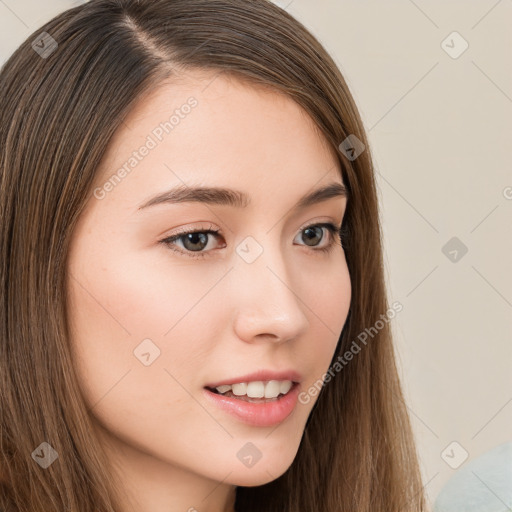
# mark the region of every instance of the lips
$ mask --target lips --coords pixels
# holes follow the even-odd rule
[[[268,427],[276,425],[291,417],[297,403],[300,388],[300,384],[294,384],[287,394],[271,399],[248,399],[241,397],[230,397],[214,393],[206,388],[203,391],[205,399],[232,417],[242,422],[255,427]]]
[[[214,389],[219,386],[224,385],[230,385],[239,383],[259,381],[268,381],[275,380],[280,381],[289,380],[293,383],[300,383],[303,379],[301,375],[294,370],[275,371],[266,369],[262,369],[252,373],[235,377],[228,378],[218,381],[209,383],[204,386],[205,388]]]

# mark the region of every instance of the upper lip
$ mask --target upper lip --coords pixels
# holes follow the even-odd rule
[[[205,387],[212,388],[212,389],[223,385],[230,385],[238,383],[275,380],[280,381],[289,380],[297,383],[302,381],[302,376],[297,372],[293,370],[274,371],[265,369],[262,369],[255,372],[241,376],[224,379],[216,382],[207,384]]]

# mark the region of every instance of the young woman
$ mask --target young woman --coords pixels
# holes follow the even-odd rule
[[[401,304],[388,305],[384,283],[379,213],[369,145],[355,103],[337,67],[318,41],[291,15],[266,0],[94,0],[56,16],[28,38],[7,61],[0,73],[1,340],[0,509],[6,512],[192,512],[399,512],[425,511],[425,500],[413,437],[396,370],[389,322]]]

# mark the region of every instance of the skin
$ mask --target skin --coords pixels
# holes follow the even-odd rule
[[[348,313],[352,288],[343,249],[337,236],[322,228],[310,246],[303,228],[316,223],[341,224],[348,199],[338,196],[294,213],[292,208],[304,194],[334,181],[342,184],[340,166],[335,154],[304,110],[291,99],[273,90],[256,87],[219,73],[189,70],[180,78],[159,86],[137,104],[114,137],[97,174],[95,186],[100,188],[144,142],[156,127],[192,96],[199,102],[102,200],[92,195],[73,234],[69,261],[69,310],[72,344],[79,382],[105,450],[115,466],[123,493],[123,512],[233,511],[236,486],[262,486],[286,472],[295,458],[306,423],[317,397],[304,404],[299,401],[293,412],[278,426],[257,427],[246,424],[204,399],[203,388],[207,383],[264,369],[294,369],[302,374],[301,390],[307,390],[327,371]],[[247,192],[252,200],[248,208],[192,203],[162,204],[139,210],[139,206],[153,196],[183,183],[222,186]],[[208,245],[197,250],[210,253],[204,260],[177,253],[160,241],[181,229],[204,229],[220,229],[220,235],[208,235]],[[251,235],[264,250],[250,265],[239,256],[235,247]],[[133,354],[138,345],[149,337],[161,352],[147,367]],[[263,457],[251,468],[242,464],[236,454],[248,441],[256,445]],[[331,253],[321,253],[317,248],[328,244],[331,236],[335,241]],[[195,255],[183,238],[174,247]]]

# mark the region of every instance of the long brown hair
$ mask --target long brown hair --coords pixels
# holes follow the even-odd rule
[[[120,512],[117,487],[97,439],[75,375],[69,343],[66,294],[68,249],[76,222],[91,195],[94,178],[110,139],[136,102],[172,74],[175,67],[216,70],[285,93],[306,110],[337,153],[349,195],[343,228],[345,252],[352,283],[352,302],[332,363],[347,352],[356,339],[373,327],[372,336],[344,368],[324,384],[309,418],[295,459],[284,475],[263,486],[237,488],[236,505],[237,512],[418,512],[426,509],[416,449],[395,363],[390,326],[381,317],[390,309],[385,290],[379,213],[370,148],[357,108],[339,69],[315,37],[292,16],[267,0],[94,0],[54,17],[22,43],[0,70],[0,291],[1,295],[0,338],[0,438],[1,510],[8,512],[91,511]],[[43,470],[32,454],[44,441],[53,447],[60,460]],[[338,145],[354,134],[366,148],[357,158],[350,158]]]

